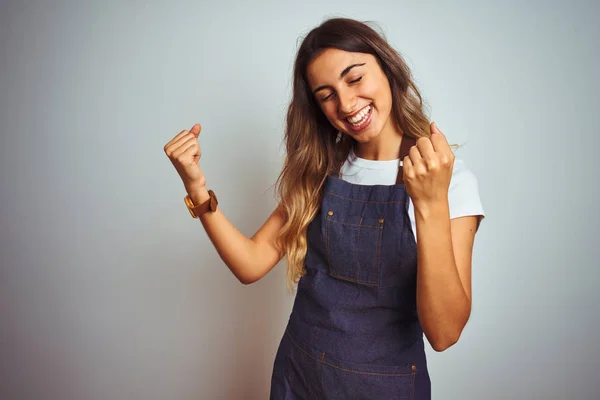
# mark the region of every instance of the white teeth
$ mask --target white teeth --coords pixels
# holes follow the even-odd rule
[[[369,105],[362,110],[356,115],[354,117],[348,118],[347,119],[352,125],[357,126],[361,125],[364,121],[365,117],[369,114],[371,106]]]

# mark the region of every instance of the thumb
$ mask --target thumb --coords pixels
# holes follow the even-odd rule
[[[201,130],[201,125],[197,123],[191,128],[190,133],[192,133],[197,139],[200,134]]]

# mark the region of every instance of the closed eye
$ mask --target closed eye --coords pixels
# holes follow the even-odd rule
[[[330,93],[330,94],[320,99],[322,100],[319,101],[323,102],[329,100],[334,94],[335,93]]]
[[[329,100],[335,93],[334,94],[333,92],[328,95],[320,99],[321,103],[322,102]],[[354,84],[360,82],[362,78],[362,76],[356,79],[349,81],[349,84]]]

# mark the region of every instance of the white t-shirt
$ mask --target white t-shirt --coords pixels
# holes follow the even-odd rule
[[[480,216],[480,222],[485,216],[479,193],[477,179],[462,160],[455,158],[448,196],[450,215],[450,219],[466,216]],[[342,179],[353,184],[366,185],[395,185],[397,177],[400,159],[379,161],[363,159],[356,156],[352,149],[341,169]],[[409,200],[409,207],[408,212],[416,241],[416,222],[413,202]]]

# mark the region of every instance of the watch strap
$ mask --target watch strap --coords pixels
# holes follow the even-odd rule
[[[218,206],[218,200],[215,194],[212,190],[208,190],[209,198],[201,204],[195,205],[189,195],[185,196],[184,200],[192,217],[194,218],[198,218],[208,212],[213,212],[217,210]]]

